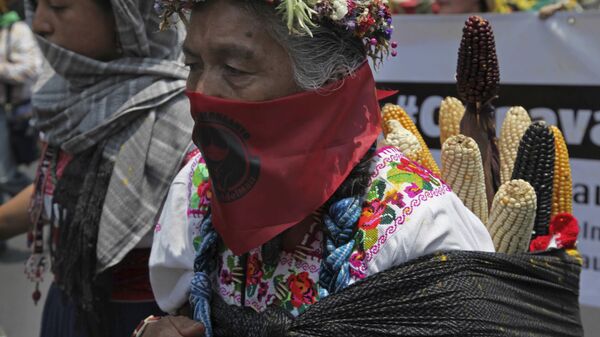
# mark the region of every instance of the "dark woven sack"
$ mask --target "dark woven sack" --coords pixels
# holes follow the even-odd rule
[[[262,313],[257,313],[250,309],[226,305],[218,296],[213,296],[212,311],[215,336],[381,336],[539,336],[552,337],[583,336],[578,303],[580,266],[576,260],[560,250],[538,254],[511,255],[457,251],[426,256],[409,262],[391,270],[374,275],[318,302],[297,318],[291,317],[281,309],[273,307]]]

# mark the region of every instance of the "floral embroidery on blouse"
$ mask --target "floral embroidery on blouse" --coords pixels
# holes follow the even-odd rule
[[[262,255],[261,247],[256,248],[247,253],[244,265],[242,258],[233,254],[223,243],[219,244],[216,276],[218,292],[227,304],[244,305],[258,311],[263,311],[270,305],[279,305],[296,317],[319,300],[319,277],[323,251],[324,235],[319,224],[315,224],[294,252],[282,251],[277,261],[272,265],[266,262]],[[351,279],[356,280],[365,278],[368,264],[386,242],[388,237],[394,234],[398,226],[403,226],[415,209],[428,200],[444,194],[451,189],[432,173],[409,160],[396,148],[388,147],[379,150],[373,159],[373,169],[370,187],[365,199],[355,238],[356,244],[349,260]],[[211,194],[207,168],[203,160],[197,157],[190,173],[190,201],[188,215],[194,234],[193,239],[196,250],[202,239],[198,234],[201,223],[209,207]]]
[[[193,160],[197,162],[192,166],[196,167],[192,170],[190,179],[191,181],[189,195],[189,201],[188,214],[201,215],[206,215],[210,203],[209,201],[211,196],[210,183],[207,166],[205,164],[204,160],[200,155]]]
[[[198,249],[202,239],[200,236],[200,228],[205,215],[206,215],[210,206],[210,200],[212,196],[210,188],[210,182],[208,174],[208,170],[204,160],[199,152],[192,160],[191,168],[188,180],[188,197],[189,203],[187,213],[189,224],[192,228],[193,245],[196,250]]]
[[[367,263],[372,260],[386,242],[388,237],[395,233],[398,226],[402,226],[409,218],[416,208],[426,201],[443,195],[450,191],[449,187],[436,175],[405,157],[400,150],[394,147],[387,147],[379,150],[374,161],[374,168],[369,189],[364,204],[362,214],[359,220],[356,239],[358,243],[354,253],[350,256],[351,274],[355,279],[364,279]]]
[[[312,304],[318,302],[318,283],[322,251],[321,247],[322,233],[317,225],[313,225],[310,231],[294,252],[283,251],[275,265],[268,264],[263,258],[261,248],[252,249],[247,255],[245,274],[242,264],[241,258],[235,255],[221,243],[219,250],[218,273],[220,294],[228,304],[244,305],[252,308],[257,311],[264,311],[268,305],[277,304],[295,316],[303,312]],[[245,279],[245,288],[244,299],[242,299],[242,285]]]

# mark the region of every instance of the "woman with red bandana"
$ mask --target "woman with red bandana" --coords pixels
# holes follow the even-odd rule
[[[191,10],[191,16],[181,15],[188,25],[188,35],[183,46],[190,71],[187,87],[195,123],[193,139],[203,153],[189,162],[175,179],[156,228],[150,263],[151,282],[160,308],[172,314],[191,312],[194,320],[181,317],[146,321],[137,333],[144,336],[189,335],[190,329],[207,336],[228,335],[223,329],[235,329],[235,335],[253,335],[241,327],[220,325],[216,308],[231,306],[264,313],[273,308],[292,317],[304,313],[315,303],[373,275],[419,257],[442,250],[494,251],[493,243],[483,224],[434,173],[410,161],[396,147],[375,148],[381,121],[374,80],[367,58],[380,62],[389,54],[396,55],[395,44],[389,41],[393,29],[387,5],[382,1],[323,1],[312,7],[305,1],[286,0],[278,4],[267,1],[210,0],[206,1],[164,1],[158,4],[168,14]]]

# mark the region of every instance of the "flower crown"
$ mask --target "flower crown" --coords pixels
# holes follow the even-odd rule
[[[397,55],[395,42],[390,42],[393,30],[391,14],[388,5],[388,0],[266,0],[267,2],[276,6],[276,10],[284,17],[291,34],[307,34],[312,36],[311,28],[316,27],[319,23],[330,22],[341,28],[351,32],[364,42],[368,54],[376,63],[391,53],[392,57]],[[170,19],[173,14],[177,14],[187,24],[185,13],[191,9],[194,4],[208,0],[156,0],[156,10],[160,13],[162,18],[161,29],[164,29],[170,25]]]

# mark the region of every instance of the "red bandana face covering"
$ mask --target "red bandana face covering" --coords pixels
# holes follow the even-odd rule
[[[265,102],[241,102],[206,96],[199,93],[188,93],[193,117],[195,121],[194,140],[200,149],[207,165],[213,192],[211,204],[214,227],[234,254],[239,255],[263,244],[303,220],[328,200],[374,143],[380,131],[380,113],[373,76],[369,67],[366,63],[354,75],[319,92],[306,92]]]

